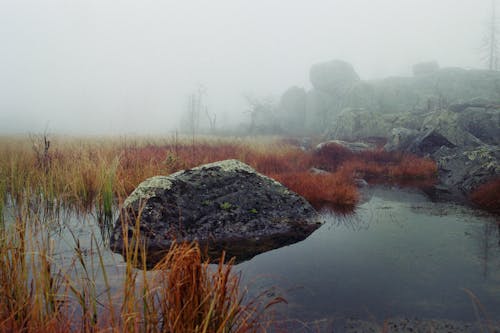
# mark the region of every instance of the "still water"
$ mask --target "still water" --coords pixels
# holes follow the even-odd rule
[[[281,308],[289,318],[299,318],[304,322],[342,318],[354,318],[376,320],[392,317],[418,318],[423,319],[435,318],[466,321],[478,320],[470,294],[474,295],[480,303],[480,307],[490,319],[500,320],[500,226],[496,218],[464,207],[448,203],[433,203],[417,191],[383,188],[371,188],[368,193],[370,198],[349,217],[324,213],[325,224],[304,241],[259,255],[237,266],[254,290],[275,289],[274,294],[281,294],[289,303]]]
[[[242,273],[243,285],[249,286],[249,297],[263,292],[271,298],[281,296],[288,302],[274,307],[278,318],[298,323],[299,330],[314,322],[338,322],[349,318],[381,322],[387,318],[444,319],[477,322],[478,316],[500,321],[500,226],[498,218],[461,206],[449,203],[434,203],[419,191],[376,187],[365,190],[367,199],[349,216],[325,212],[321,215],[326,223],[304,241],[261,254],[236,266],[235,270]],[[113,294],[120,294],[125,263],[122,257],[107,250],[102,232],[92,217],[83,219],[71,217],[57,230],[52,231],[54,260],[59,267],[74,267],[67,274],[77,276],[82,272],[75,258],[75,247],[79,246],[87,266],[92,267],[98,293],[106,289],[95,253],[99,246]],[[310,331],[326,331],[318,326],[314,326]]]

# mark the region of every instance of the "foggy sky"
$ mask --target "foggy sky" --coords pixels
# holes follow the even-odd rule
[[[410,75],[412,63],[436,59],[442,67],[455,66],[470,68],[484,68],[479,50],[489,12],[490,0],[335,0],[325,1],[245,0],[179,1],[157,0],[0,0],[0,133],[42,132],[47,126],[51,132],[81,134],[134,133],[167,134],[179,126],[179,114],[185,109],[187,96],[201,82],[207,89],[207,103],[211,111],[217,114],[218,125],[244,118],[245,102],[243,94],[279,96],[287,87],[294,85],[310,88],[309,69],[312,63],[340,58],[351,63],[363,80],[396,75]]]

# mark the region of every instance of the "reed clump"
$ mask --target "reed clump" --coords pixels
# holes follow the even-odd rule
[[[210,266],[208,261],[203,262],[200,247],[196,243],[186,244],[188,243],[178,244],[174,243],[163,260],[156,265],[155,269],[157,273],[150,286],[155,292],[148,295],[148,308],[156,307],[158,311],[150,314],[150,317],[158,316],[157,323],[162,332],[263,332],[268,325],[262,316],[265,306],[256,302],[244,302],[245,294],[240,291],[240,276],[232,272],[234,258],[224,265],[224,253],[220,258],[219,263],[215,269]],[[267,304],[273,304],[281,300],[275,299]]]

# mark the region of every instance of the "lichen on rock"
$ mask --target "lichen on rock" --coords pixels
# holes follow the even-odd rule
[[[157,176],[142,182],[126,201],[115,224],[111,239],[111,247],[116,252],[124,252],[124,235],[133,236],[136,231],[135,223],[138,217],[140,236],[146,245],[148,265],[153,265],[169,248],[173,240],[190,242],[196,240],[214,258],[219,258],[221,250],[225,250],[228,256],[236,256],[238,260],[243,260],[265,251],[302,240],[319,226],[317,213],[306,200],[272,179],[258,173],[249,166],[237,160],[227,160],[200,166],[192,169],[179,171],[169,176]]]

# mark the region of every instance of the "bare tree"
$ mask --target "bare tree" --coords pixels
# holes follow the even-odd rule
[[[199,85],[196,91],[192,93],[188,96],[187,114],[187,129],[194,137],[199,128],[200,114],[202,101],[202,97],[204,93],[204,89],[203,86]]]
[[[250,114],[250,121],[249,132],[251,133],[270,134],[278,132],[278,128],[275,116],[276,111],[277,107],[275,99],[273,96],[265,96],[260,98],[250,95],[243,95],[248,103],[249,109],[245,112]]]
[[[485,59],[484,59],[487,64],[489,70],[498,70],[500,62],[499,60],[500,56],[499,52],[500,50],[500,34],[499,29],[498,18],[496,14],[496,0],[491,0],[491,5],[490,9],[491,11],[489,20],[487,24],[487,30],[484,38],[482,47],[484,54]]]
[[[205,86],[201,84],[198,84],[195,90],[188,95],[187,106],[186,111],[182,120],[183,121],[182,126],[185,131],[194,137],[198,133],[200,129],[209,129],[210,133],[214,134],[216,127],[216,115],[214,112],[210,112],[206,102],[207,90]]]
[[[213,134],[215,134],[216,124],[216,115],[215,113],[211,114],[207,106],[205,106],[205,114],[207,118],[209,123],[210,131]]]

